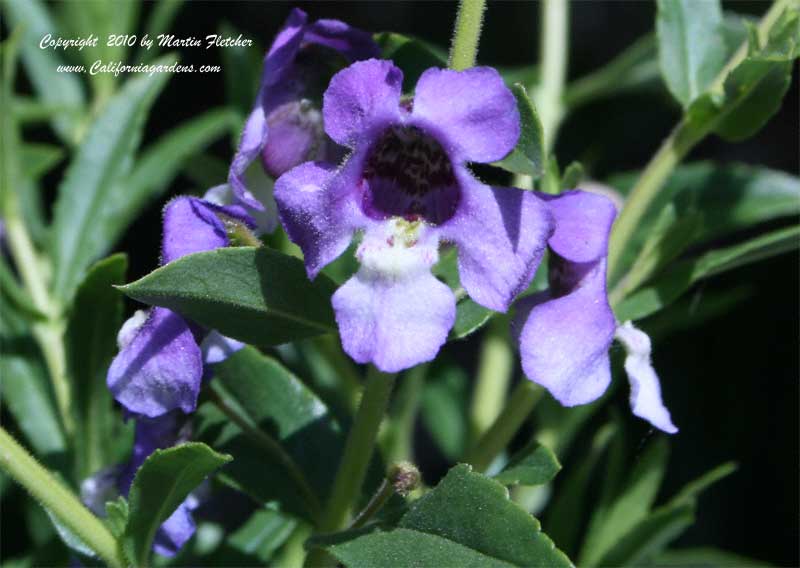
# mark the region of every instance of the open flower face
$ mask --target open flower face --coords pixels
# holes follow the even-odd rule
[[[352,152],[340,167],[326,162],[308,162],[284,174],[276,183],[275,194],[281,220],[291,239],[302,248],[310,278],[345,251],[357,231],[364,235],[356,254],[362,267],[334,294],[333,303],[345,351],[358,362],[372,362],[383,371],[394,372],[434,358],[455,320],[455,299],[451,290],[431,274],[442,242],[456,245],[461,283],[473,300],[495,311],[506,311],[515,296],[529,285],[553,228],[547,207],[535,194],[516,189],[490,187],[477,180],[467,168],[467,162],[486,163],[501,159],[513,149],[519,136],[519,117],[514,98],[494,69],[479,67],[460,72],[430,68],[418,79],[413,100],[401,99],[402,73],[389,61],[369,60],[356,63],[334,76],[324,96],[323,112],[326,134]]]
[[[229,182],[237,196],[243,203],[260,210],[271,210],[271,232],[276,223],[274,210],[263,180],[245,174],[253,161],[260,157],[265,172],[273,178],[308,160],[338,160],[344,151],[326,135],[322,127],[321,96],[332,74],[351,62],[377,56],[378,48],[369,33],[349,26],[341,21],[324,19],[309,23],[306,13],[295,8],[276,37],[265,58],[261,85],[255,106],[245,125],[240,144],[230,169]]]

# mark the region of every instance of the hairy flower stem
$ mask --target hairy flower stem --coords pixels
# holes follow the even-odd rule
[[[88,510],[74,494],[41,465],[0,426],[0,467],[22,486],[48,511],[95,552],[109,566],[116,568],[127,564],[115,539],[103,523]]]
[[[381,510],[395,492],[391,483],[385,477],[379,488],[362,511],[356,516],[351,525],[350,529],[358,528],[367,523],[375,514]]]
[[[395,375],[382,373],[374,367],[370,367],[366,380],[362,398],[347,440],[328,504],[317,532],[324,533],[334,532],[345,528],[357,503],[367,470],[375,449],[380,425],[386,410],[394,383]],[[327,554],[318,548],[308,558],[307,566],[325,565],[328,561]]]
[[[459,71],[470,68],[475,64],[476,60],[486,0],[461,0],[455,25],[454,34],[449,57],[449,68]]]
[[[569,24],[569,0],[543,0],[540,4],[542,27],[540,39],[541,82],[537,90],[537,110],[542,124],[546,147],[549,151],[553,147],[559,126],[564,114],[563,95],[567,71]]]
[[[252,440],[263,450],[278,461],[285,469],[295,483],[308,510],[312,517],[318,518],[321,513],[321,506],[317,497],[307,480],[302,470],[292,458],[285,451],[281,445],[265,432],[252,424],[227,402],[217,389],[213,382],[208,389],[209,395],[215,406],[242,430],[244,434]]]
[[[543,393],[543,389],[530,381],[523,379],[513,391],[505,408],[492,425],[467,455],[465,462],[471,464],[478,472],[484,472],[507,445],[524,422],[528,417]]]
[[[16,195],[12,189],[6,187],[4,208],[5,226],[10,251],[16,267],[36,309],[46,316],[45,320],[35,322],[32,327],[33,335],[41,349],[52,385],[61,421],[69,440],[74,432],[75,427],[71,411],[71,399],[64,342],[64,324],[59,305],[49,293],[46,287],[40,259],[36,252],[20,213]]]
[[[488,329],[481,346],[476,383],[473,393],[470,414],[471,440],[478,440],[495,421],[502,411],[507,396],[508,386],[512,376],[514,361],[513,353],[506,336],[505,331],[508,321],[504,318],[496,317]]]
[[[629,284],[637,279],[620,278],[622,253],[670,175],[674,169],[696,144],[708,135],[726,114],[722,113],[712,120],[707,120],[701,125],[690,122],[686,114],[647,165],[633,188],[619,217],[615,223],[610,237],[608,263],[608,277],[611,282],[620,280],[610,295],[612,306],[622,300],[633,287]],[[780,15],[789,4],[789,0],[776,0],[762,19],[758,27],[759,38],[765,39]],[[721,88],[729,72],[745,58],[747,53],[747,42],[746,40],[721,70],[709,89],[713,91]]]
[[[425,379],[429,366],[425,363],[411,369],[404,375],[395,397],[391,419],[389,427],[381,438],[381,447],[388,463],[392,463],[407,460],[412,460],[413,440],[413,432]]]

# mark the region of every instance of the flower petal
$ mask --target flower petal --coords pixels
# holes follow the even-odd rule
[[[461,283],[471,298],[478,303],[492,310],[505,312],[517,294],[526,289],[530,283],[545,251],[547,240],[552,232],[552,219],[546,205],[533,192],[510,188],[489,187],[468,176],[463,176],[462,191],[458,211],[452,219],[440,227],[442,238],[454,242],[458,248],[458,260]]]
[[[304,39],[307,42],[325,46],[335,50],[342,54],[351,61],[363,60],[380,57],[380,49],[373,39],[371,34],[360,29],[352,27],[342,21],[331,19],[320,19],[308,26]]]
[[[294,8],[273,41],[264,60],[263,81],[266,86],[273,85],[281,81],[283,75],[292,65],[303,40],[307,22],[307,15],[302,9]]]
[[[486,163],[501,159],[515,147],[520,133],[520,121],[515,98],[497,71],[489,67],[475,67],[462,71],[457,71],[432,68],[423,73],[416,86],[413,107],[413,116],[423,118],[446,134],[451,144],[456,146],[459,157],[466,161]]]
[[[268,138],[268,126],[259,95],[259,101],[248,117],[243,130],[237,150],[234,156],[229,170],[228,181],[238,199],[247,205],[257,210],[264,210],[265,206],[254,195],[249,186],[246,173],[250,165],[260,154]]]
[[[225,336],[215,330],[211,330],[201,342],[200,347],[205,364],[215,364],[223,361],[244,347],[244,343]]]
[[[455,320],[455,298],[451,290],[430,274],[430,268],[437,259],[437,239],[420,240],[411,246],[393,241],[389,245],[385,235],[372,230],[364,239],[358,251],[362,265],[358,273],[337,290],[332,299],[344,350],[358,363],[372,363],[383,372],[397,372],[435,358]]]
[[[194,534],[196,527],[189,504],[191,497],[182,502],[178,507],[162,524],[156,532],[153,542],[153,550],[157,553],[163,556],[170,557],[175,556],[177,553],[190,538]]]
[[[607,254],[608,240],[609,234],[616,215],[616,209],[612,201],[604,196],[578,190],[574,190],[555,196],[541,194],[548,204],[555,221],[555,230],[548,243],[555,252],[566,260],[576,263],[585,263],[595,261]]]
[[[320,162],[308,162],[291,170],[279,178],[275,186],[275,196],[282,224],[291,240],[303,250],[306,268],[310,278],[314,279],[321,269],[342,254],[350,244],[354,230],[361,227],[366,219],[355,203],[354,194],[359,160],[351,158],[340,172],[334,166]]]
[[[605,278],[605,261],[601,261],[584,279],[581,286],[568,294],[557,298],[552,298],[546,293],[523,299],[520,303],[520,312],[530,311],[520,333],[520,350],[523,369],[528,378],[548,389],[557,400],[566,407],[590,402],[601,396],[609,384],[611,378],[608,351],[613,339],[616,326],[614,316],[606,299]]]
[[[669,411],[662,402],[661,392],[659,379],[651,363],[651,342],[647,334],[636,328],[628,321],[618,327],[616,331],[616,337],[624,347],[627,353],[624,365],[631,387],[630,402],[633,414],[648,421],[654,426],[665,432],[672,434],[679,432],[676,426],[672,423]]]
[[[306,161],[326,159],[327,139],[323,129],[321,113],[306,101],[295,100],[280,106],[269,114],[268,121],[270,136],[263,148],[261,158],[265,171],[275,178]]]
[[[399,106],[403,74],[391,61],[372,59],[357,62],[337,73],[332,79],[323,97],[323,114],[326,133],[335,141],[344,146],[353,148],[357,140],[362,137],[369,131],[380,125],[399,120],[400,114]]]
[[[227,246],[229,243],[224,224],[217,216],[215,206],[200,199],[186,196],[180,196],[169,202],[164,208],[164,221],[162,247],[162,263],[166,264],[183,256],[197,252],[209,250]]]
[[[203,371],[201,352],[189,327],[181,317],[167,309],[157,307],[152,309],[149,318],[136,335],[118,354],[112,362],[108,372],[107,383],[116,400],[132,413],[149,417],[157,417],[177,408],[187,413],[195,410]]]
[[[254,224],[254,231],[257,236],[267,233],[271,233],[277,225],[277,212],[272,192],[272,183],[262,173],[263,183],[249,184],[258,191],[253,195],[265,206],[261,210],[257,210],[244,204],[241,206],[245,215],[251,219]],[[226,208],[239,205],[230,184],[222,184],[211,188],[202,196],[204,201]],[[259,190],[263,187],[264,194]]]

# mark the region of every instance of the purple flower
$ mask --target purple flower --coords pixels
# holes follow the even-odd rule
[[[555,197],[545,196],[555,221],[555,230],[548,242],[550,253],[549,290],[519,301],[516,319],[520,328],[519,340],[523,370],[528,378],[545,387],[562,405],[571,406],[592,402],[604,393],[612,380],[608,352],[616,334],[630,354],[625,364],[632,386],[631,400],[634,413],[666,432],[673,433],[677,431],[661,401],[658,379],[649,363],[650,347],[648,337],[628,324],[619,327],[606,297],[606,262],[608,238],[616,213],[613,203],[604,196],[580,191],[570,191]]]
[[[451,290],[431,274],[442,242],[457,246],[460,277],[464,289],[477,303],[497,311],[506,311],[515,296],[529,285],[553,227],[547,208],[532,192],[487,186],[470,174],[466,162],[491,162],[502,158],[516,146],[520,128],[515,99],[494,69],[479,67],[460,72],[430,68],[419,79],[413,101],[401,101],[402,72],[389,61],[370,60],[356,63],[334,76],[324,96],[323,112],[326,134],[352,151],[340,167],[325,162],[308,162],[280,176],[274,188],[281,221],[291,239],[302,248],[309,277],[314,278],[322,268],[343,253],[358,230],[364,234],[356,255],[362,266],[333,296],[333,305],[345,351],[359,363],[371,362],[385,372],[399,371],[435,357],[455,319],[455,298]]]
[[[143,463],[156,450],[170,447],[189,440],[188,425],[176,410],[154,419],[140,418],[136,420],[134,445],[131,458],[126,464],[114,466],[100,471],[84,481],[81,485],[81,499],[99,517],[106,517],[105,503],[115,499],[120,495],[128,495],[136,473]],[[174,556],[196,530],[192,512],[200,505],[196,490],[164,521],[156,533],[153,544],[153,551],[165,556]]]
[[[112,362],[108,372],[107,383],[116,400],[134,415],[156,418],[176,408],[188,413],[194,411],[203,377],[203,365],[220,361],[244,345],[214,332],[209,333],[166,308],[156,307],[147,313],[139,312],[126,322],[118,334],[119,352]],[[226,229],[226,222],[240,222],[251,226],[252,222],[241,206],[218,206],[198,198],[182,196],[169,201],[164,211],[164,229],[162,247],[162,265],[188,254],[224,247],[230,244]]]
[[[319,104],[315,102],[320,96],[334,69],[341,64],[378,56],[379,50],[371,35],[337,20],[320,20],[309,23],[307,14],[301,10],[294,9],[265,56],[262,80],[255,107],[247,119],[238,149],[230,167],[229,182],[241,202],[258,209],[272,209],[269,181],[252,178],[259,175],[247,167],[260,155],[264,170],[274,178],[308,160],[337,160],[343,155],[341,149],[324,134]],[[277,222],[273,213],[271,231]]]

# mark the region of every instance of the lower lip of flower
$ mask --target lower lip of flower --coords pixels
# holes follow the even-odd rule
[[[362,177],[364,190],[362,206],[368,216],[378,219],[398,217],[411,221],[422,220],[435,225],[443,223],[451,218],[455,212],[460,199],[460,191],[449,157],[439,141],[415,126],[393,126],[386,129],[372,146],[365,161]]]

